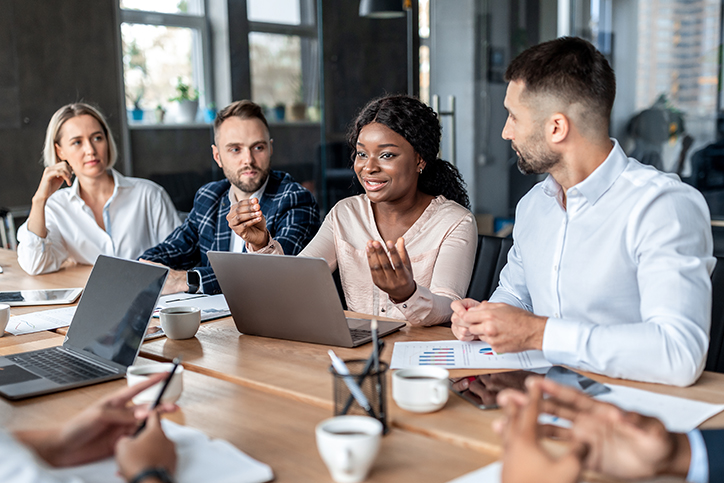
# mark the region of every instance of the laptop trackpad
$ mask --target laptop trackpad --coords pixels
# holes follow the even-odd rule
[[[40,379],[40,377],[16,365],[7,365],[9,366],[0,367],[0,386],[2,386],[29,381],[36,379]]]

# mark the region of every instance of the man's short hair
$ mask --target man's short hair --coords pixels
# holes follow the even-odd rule
[[[217,115],[214,122],[214,138],[216,139],[219,128],[224,121],[232,117],[238,117],[241,119],[259,119],[266,127],[269,132],[269,126],[267,121],[260,106],[253,102],[248,100],[241,100],[234,102],[220,110]]]
[[[585,119],[590,119],[598,127],[608,126],[616,91],[616,82],[613,70],[604,56],[588,41],[575,37],[564,37],[539,44],[524,51],[511,62],[505,73],[505,81],[523,81],[525,86],[522,96],[533,95],[549,95],[554,97],[566,107],[579,102],[585,111]]]

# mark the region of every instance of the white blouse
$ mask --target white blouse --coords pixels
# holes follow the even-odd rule
[[[42,238],[28,230],[26,221],[18,230],[18,261],[23,270],[32,275],[57,271],[68,258],[80,264],[92,265],[100,254],[128,259],[136,259],[147,249],[163,241],[181,222],[170,198],[163,188],[149,180],[127,177],[111,169],[115,185],[113,193],[103,208],[104,230],[97,224],[92,211],[79,196],[79,183],[77,178],[70,188],[58,190],[48,200],[45,207],[47,236]]]

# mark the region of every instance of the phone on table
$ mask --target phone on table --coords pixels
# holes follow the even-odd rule
[[[560,384],[571,387],[583,392],[592,397],[610,392],[610,388],[596,381],[562,366],[553,366],[547,369],[532,371],[526,371],[520,370],[455,378],[450,379],[452,392],[481,409],[497,409],[497,396],[500,391],[510,388],[526,392],[525,381],[531,375],[543,376]],[[463,389],[463,383],[467,379],[467,388]]]

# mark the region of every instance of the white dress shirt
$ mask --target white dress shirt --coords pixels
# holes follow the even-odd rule
[[[672,175],[667,175],[627,157],[614,139],[613,149],[605,161],[586,179],[566,191],[566,208],[562,203],[562,188],[551,176],[534,187],[518,204],[513,235],[514,243],[500,277],[500,284],[489,301],[508,303],[548,318],[543,337],[543,352],[548,361],[616,377],[684,386],[693,383],[703,371],[709,340],[711,301],[710,275],[715,263],[708,208],[701,194]]]
[[[0,481],[3,483],[83,483],[75,477],[67,478],[60,478],[50,473],[44,463],[39,460],[31,451],[17,441],[8,433],[4,431],[0,431]]]
[[[79,183],[77,178],[70,188],[58,190],[47,200],[45,211],[47,235],[43,239],[27,229],[27,221],[18,230],[18,261],[23,270],[32,275],[57,271],[65,260],[69,258],[80,264],[92,265],[100,254],[128,259],[136,259],[147,249],[163,241],[181,222],[170,198],[163,188],[148,180],[121,176],[116,170],[111,170],[115,184],[113,193],[103,208],[104,230],[97,224],[92,211],[79,196]]]

